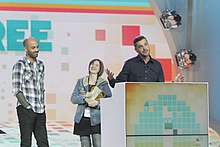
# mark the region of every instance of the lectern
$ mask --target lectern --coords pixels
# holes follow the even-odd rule
[[[102,123],[101,127],[102,135],[102,147],[208,147],[208,83],[132,83],[128,82],[126,83],[118,83],[113,90],[113,94],[112,98],[105,99],[101,99],[101,119]]]

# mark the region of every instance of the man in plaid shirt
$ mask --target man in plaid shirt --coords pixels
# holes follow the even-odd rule
[[[33,132],[37,142],[38,147],[49,147],[46,126],[46,116],[45,112],[44,93],[44,66],[43,62],[37,59],[39,51],[39,45],[36,39],[32,37],[27,37],[23,42],[24,48],[26,55],[22,60],[18,60],[13,67],[12,74],[12,82],[13,92],[17,99],[17,112],[19,123],[21,137],[21,141],[20,146],[23,147],[31,147],[32,137]]]

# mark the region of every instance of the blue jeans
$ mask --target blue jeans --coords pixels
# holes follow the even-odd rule
[[[91,135],[92,139],[93,147],[101,147],[101,134],[93,134]],[[90,136],[80,136],[81,147],[91,147],[91,140]]]
[[[32,132],[37,142],[38,147],[49,147],[48,139],[47,135],[46,124],[46,116],[45,112],[43,113],[33,113],[35,112],[31,109],[27,109],[20,105],[20,106],[17,107],[17,113],[19,122],[21,143],[20,142],[20,147],[31,147],[32,139]]]

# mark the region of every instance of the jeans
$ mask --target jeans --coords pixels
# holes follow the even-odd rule
[[[101,147],[101,134],[93,134],[91,135],[92,139],[93,147]],[[90,136],[80,136],[81,147],[91,147],[91,140]]]
[[[20,136],[21,140],[20,147],[31,147],[32,139],[32,134],[33,132],[34,136],[36,139],[38,147],[49,147],[48,139],[47,135],[46,124],[46,116],[45,112],[43,113],[36,113],[31,109],[27,109],[20,105],[20,106],[17,107],[17,113],[19,122],[20,132]]]

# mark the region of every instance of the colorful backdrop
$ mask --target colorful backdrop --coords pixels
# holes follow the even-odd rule
[[[39,41],[41,51],[39,57],[39,59],[44,61],[46,68],[45,85],[46,83],[46,107],[48,120],[65,121],[72,121],[76,106],[70,102],[70,96],[78,78],[88,74],[87,68],[90,60],[94,58],[99,58],[104,61],[105,67],[110,69],[117,75],[121,69],[124,62],[128,59],[136,55],[132,45],[132,41],[134,37],[141,34],[146,36],[151,44],[151,55],[162,63],[166,81],[171,81],[175,73],[169,49],[167,43],[160,26],[152,10],[149,5],[148,1],[142,0],[133,1],[129,0],[122,0],[119,2],[115,0],[101,1],[96,1],[84,0],[76,1],[64,0],[60,1],[56,0],[51,1],[35,0],[30,1],[24,0],[16,1],[18,0],[0,0],[0,93],[0,101],[1,109],[0,122],[17,121],[16,112],[16,98],[12,95],[11,80],[11,70],[14,63],[24,55],[22,44],[22,40],[28,36],[35,36]],[[105,73],[102,77],[106,78]]]

